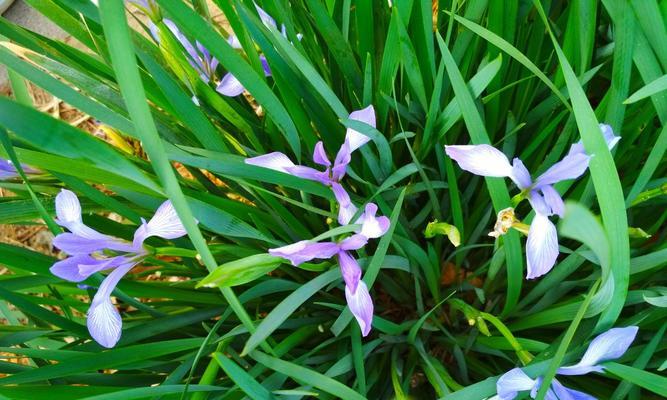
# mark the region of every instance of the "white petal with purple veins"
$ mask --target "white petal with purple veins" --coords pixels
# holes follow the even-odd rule
[[[526,244],[527,268],[527,279],[532,279],[543,275],[550,271],[554,264],[559,253],[558,242],[556,228],[546,215],[536,213],[530,227]]]
[[[360,147],[370,141],[369,137],[351,128],[347,128],[345,140],[348,144],[350,152],[353,152]],[[366,123],[374,128],[376,127],[376,119],[374,107],[371,105],[361,110],[354,111],[349,115],[349,119]]]
[[[56,218],[55,222],[59,225],[66,228],[71,232],[83,238],[98,240],[111,240],[111,237],[98,232],[82,223],[82,210],[77,196],[72,192],[63,188],[55,200]]]
[[[88,312],[87,325],[90,333],[94,340],[102,346],[108,348],[114,347],[121,335],[122,321],[119,313],[111,301],[110,296],[119,281],[135,264],[129,263],[115,269],[103,281],[94,297]]]
[[[166,239],[175,239],[183,236],[187,233],[179,217],[170,200],[168,200],[162,203],[148,223],[144,222],[136,231],[134,235],[133,245],[137,251],[141,251],[141,247],[143,243],[148,237],[157,236]]]
[[[246,158],[244,163],[279,171],[285,173],[289,173],[288,168],[296,166],[284,153],[278,152],[273,152],[268,154],[251,158]]]
[[[582,375],[591,372],[601,372],[603,368],[597,364],[606,361],[616,359],[622,356],[627,350],[636,337],[638,330],[638,326],[630,326],[623,328],[613,328],[595,338],[590,344],[580,362],[572,366],[558,368],[558,374],[565,375]]]
[[[383,236],[387,231],[389,229],[390,223],[389,219],[385,216],[376,217],[376,215],[378,208],[376,204],[372,203],[368,203],[365,208],[364,212],[357,223],[361,223],[362,227],[360,233],[367,238],[377,238]]]
[[[360,280],[357,286],[356,291],[352,291],[350,287],[345,286],[345,292],[347,303],[352,313],[360,326],[362,336],[367,336],[371,330],[373,314],[373,303],[366,284],[364,281]]]
[[[339,243],[339,247],[343,250],[357,250],[363,247],[367,244],[368,238],[362,234],[355,234],[345,239]]]
[[[460,168],[477,175],[492,177],[509,177],[513,175],[513,169],[507,158],[502,152],[487,144],[481,145],[461,145],[445,146],[445,150],[448,156],[457,162]]]
[[[511,400],[515,398],[519,392],[532,390],[536,384],[536,380],[532,379],[519,368],[514,368],[501,376],[496,383],[497,394],[498,394],[500,400]]]

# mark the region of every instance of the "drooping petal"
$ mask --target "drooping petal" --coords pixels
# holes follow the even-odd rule
[[[553,184],[564,180],[575,179],[582,175],[588,167],[590,158],[587,154],[579,153],[565,156],[562,160],[556,163],[536,179],[535,187],[539,188],[545,185]]]
[[[357,223],[361,223],[362,227],[360,233],[367,238],[377,238],[383,236],[389,228],[390,224],[390,220],[385,216],[376,217],[376,215],[378,208],[375,203],[368,203],[365,208],[364,212]]]
[[[271,153],[251,158],[246,158],[244,163],[248,164],[270,169],[285,173],[289,173],[288,168],[296,166],[284,153],[278,152],[273,152]]]
[[[345,250],[357,250],[365,246],[368,242],[368,238],[362,234],[355,234],[340,242],[339,245],[340,249]]]
[[[559,193],[550,185],[543,185],[540,189],[544,197],[545,204],[550,208],[550,213],[557,215],[562,218],[563,217],[565,208],[563,200]]]
[[[0,159],[0,179],[12,179],[19,176],[15,166],[14,166],[10,160]]]
[[[361,332],[364,337],[368,335],[372,327],[373,309],[373,303],[365,281],[360,280],[355,291],[352,291],[350,287],[345,286],[345,292],[347,303],[352,313],[360,326]]]
[[[532,390],[536,383],[536,381],[523,372],[520,368],[514,368],[501,376],[498,380],[496,384],[497,393],[500,400],[512,400],[517,396],[519,392]]]
[[[235,97],[242,94],[245,89],[239,80],[231,73],[226,73],[216,88],[216,91],[225,96],[231,97]]]
[[[480,145],[459,145],[445,146],[445,150],[447,155],[458,163],[459,167],[476,175],[492,177],[510,177],[513,173],[513,169],[507,158],[502,152],[487,144]]]
[[[374,128],[376,127],[376,119],[374,107],[371,105],[363,109],[354,111],[347,117],[351,120],[359,121],[367,124]],[[361,133],[351,128],[347,128],[346,133],[345,140],[348,144],[350,152],[353,152],[371,140],[368,136]]]
[[[572,366],[558,368],[557,373],[563,375],[582,375],[591,372],[601,372],[604,368],[598,364],[605,361],[616,359],[622,356],[627,350],[636,337],[638,330],[638,326],[631,326],[622,328],[613,328],[595,338],[590,344],[580,362]]]
[[[563,385],[557,380],[553,379],[551,384],[551,388],[556,396],[556,399],[561,400],[597,400],[597,398],[582,392],[572,389],[568,388]]]
[[[112,262],[108,259],[98,260],[87,254],[80,255],[76,255],[57,262],[50,268],[50,272],[56,276],[62,279],[73,282],[80,282],[86,279],[94,273],[113,267]],[[80,266],[84,266],[83,270]]]
[[[352,293],[356,293],[361,276],[361,269],[357,261],[346,251],[340,251],[338,254],[338,258],[342,276],[345,282],[346,288],[347,286]]]
[[[170,200],[168,200],[162,203],[148,223],[144,222],[135,232],[134,236],[133,245],[137,250],[141,250],[142,244],[148,237],[157,236],[166,239],[173,239],[181,237],[187,234],[183,225]]]
[[[536,213],[530,227],[526,244],[527,268],[527,279],[533,279],[543,275],[550,271],[556,261],[559,251],[556,228],[546,215]]]
[[[187,37],[183,34],[175,23],[172,20],[164,18],[163,21],[164,23],[181,45],[182,45],[190,59],[190,61],[199,64],[195,67],[201,74],[201,61],[198,53],[196,49]]]
[[[532,180],[529,172],[523,163],[519,158],[514,158],[512,165],[512,172],[509,177],[514,181],[518,188],[523,190],[529,188],[532,184]]]
[[[119,281],[136,263],[127,263],[113,270],[103,281],[94,297],[88,312],[87,323],[88,329],[93,339],[102,346],[108,348],[113,348],[120,338],[121,334],[122,322],[120,315],[116,307],[112,304],[110,296]]]
[[[305,262],[315,259],[329,259],[339,252],[339,248],[338,244],[331,242],[321,242],[321,243],[305,240],[299,242],[278,248],[273,249],[269,249],[269,253],[275,256],[284,258],[290,261],[292,265],[297,266]]]
[[[322,141],[318,141],[314,148],[313,157],[313,161],[317,164],[327,167],[331,166],[331,162],[328,158]]]
[[[353,205],[348,194],[345,190],[340,184],[336,182],[332,182],[331,186],[333,190],[334,195],[339,205],[338,219],[339,225],[345,225],[349,224],[351,220],[357,211],[357,207]]]
[[[531,190],[528,195],[527,199],[536,213],[547,216],[551,216],[551,209],[549,205],[547,205],[546,201],[542,195],[539,190]]]

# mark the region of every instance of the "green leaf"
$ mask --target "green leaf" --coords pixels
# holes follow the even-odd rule
[[[196,288],[205,287],[220,287],[224,286],[228,287],[235,286],[251,282],[272,271],[282,263],[282,259],[268,254],[258,254],[251,256],[236,260],[220,265],[197,284]]]

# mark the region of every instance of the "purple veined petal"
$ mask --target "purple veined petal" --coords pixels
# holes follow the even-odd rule
[[[367,336],[371,329],[374,309],[372,300],[366,284],[363,280],[360,280],[355,291],[353,291],[346,284],[345,289],[346,301],[351,311],[358,323],[363,337]]]
[[[510,177],[513,173],[513,169],[507,158],[502,152],[487,144],[480,145],[461,145],[445,146],[445,150],[448,156],[457,162],[460,168],[477,175],[492,177]]]
[[[362,224],[360,234],[368,238],[378,238],[384,235],[390,227],[390,220],[385,216],[376,217],[376,215],[378,208],[374,202],[366,204],[364,212],[357,222]]]
[[[560,400],[598,400],[595,397],[579,391],[572,389],[568,388],[563,385],[557,380],[553,379],[551,383],[551,388],[556,396],[555,399]]]
[[[278,248],[273,249],[269,249],[269,253],[275,256],[284,258],[290,261],[292,265],[297,266],[305,262],[315,259],[329,259],[339,252],[339,247],[337,243],[329,242],[321,242],[321,243],[305,240],[299,242]]]
[[[542,376],[538,376],[535,381],[535,383],[533,387],[530,392],[530,397],[534,399],[537,397],[537,394],[541,387],[543,382],[543,378]],[[546,400],[560,400],[556,395],[552,389],[548,388],[544,398]]]
[[[260,17],[260,19],[264,25],[268,27],[272,27],[277,29],[277,24],[274,18],[272,17],[264,10],[255,3],[255,7]]]
[[[341,250],[357,250],[365,246],[368,242],[368,238],[361,234],[355,234],[339,242],[339,246]]]
[[[160,44],[159,29],[152,21],[148,21],[148,26],[149,32],[154,41],[159,45]]]
[[[245,89],[241,83],[235,76],[230,73],[227,73],[216,87],[216,91],[225,96],[231,97],[235,97],[242,94]]]
[[[638,332],[638,326],[631,326],[622,328],[613,328],[593,339],[587,349],[580,362],[572,366],[558,368],[557,373],[561,375],[582,375],[591,372],[601,372],[604,368],[598,364],[602,362],[619,358],[625,353],[635,338]]]
[[[287,172],[295,176],[305,179],[316,181],[328,186],[331,184],[331,180],[327,171],[321,171],[308,167],[298,165],[286,168]]]
[[[132,252],[134,248],[128,243],[112,237],[94,239],[82,237],[72,233],[61,233],[54,238],[52,242],[54,246],[68,254],[75,255],[88,254],[106,249],[121,251]]]
[[[296,166],[284,153],[278,152],[273,152],[271,153],[251,158],[246,158],[244,163],[248,164],[270,169],[281,172],[286,173],[290,173],[287,169]]]
[[[331,162],[328,158],[322,141],[318,141],[314,148],[313,157],[313,161],[317,164],[327,167],[331,167]]]
[[[588,167],[590,158],[587,154],[579,153],[565,156],[562,160],[556,163],[536,179],[535,187],[538,188],[544,185],[550,185],[564,180],[575,179],[582,175]]]
[[[114,268],[132,261],[133,260],[125,256],[117,256],[106,259],[100,260],[95,260],[95,263],[79,263],[78,266],[79,274],[83,276],[89,276],[95,273],[106,270]],[[140,260],[140,258],[136,258],[136,260]]]
[[[562,198],[552,185],[543,185],[540,189],[543,195],[544,200],[546,204],[550,209],[550,213],[557,215],[562,218],[564,214],[565,206]]]
[[[260,55],[259,57],[263,70],[265,76],[272,76],[272,74],[271,69],[265,56],[264,55]]]
[[[141,251],[143,242],[149,237],[156,236],[166,239],[173,239],[181,237],[187,234],[187,233],[171,201],[167,200],[161,204],[151,219],[147,223],[143,221],[142,225],[135,231],[133,245],[137,251]]]
[[[559,249],[556,228],[546,215],[536,213],[530,227],[526,244],[527,268],[527,279],[533,279],[543,275],[550,271],[555,263],[559,253]]]
[[[349,115],[349,119],[365,123],[375,128],[376,126],[376,117],[374,107],[371,105],[363,109],[354,111]],[[349,146],[350,152],[354,152],[355,150],[369,142],[371,139],[367,136],[351,128],[347,128],[345,139]]]
[[[54,275],[62,279],[72,282],[80,282],[88,278],[92,274],[82,274],[79,268],[79,265],[86,265],[91,266],[97,264],[101,266],[106,263],[107,260],[98,260],[87,254],[76,255],[54,263],[50,268],[50,272]],[[90,269],[86,269],[87,272]]]
[[[19,175],[17,171],[10,171],[2,169],[0,169],[0,180],[4,180],[17,178]]]
[[[120,338],[121,334],[122,322],[120,315],[116,307],[112,304],[110,296],[116,286],[120,280],[136,263],[128,263],[114,269],[104,280],[95,295],[88,311],[87,324],[89,332],[94,340],[103,347],[110,348],[114,347]]]
[[[512,171],[509,177],[516,184],[518,188],[523,190],[529,188],[532,184],[532,180],[529,172],[523,163],[519,158],[514,158],[512,165]]]
[[[339,205],[339,209],[338,216],[337,220],[340,225],[345,225],[349,224],[351,220],[357,211],[357,207],[352,204],[349,196],[345,190],[340,184],[336,182],[332,182],[331,185],[335,197]]]
[[[512,400],[517,396],[519,392],[532,390],[536,385],[536,380],[532,379],[519,368],[514,368],[501,376],[496,383],[497,394],[500,400]]]
[[[356,293],[357,288],[360,281],[362,271],[357,261],[346,251],[340,251],[338,254],[338,258],[342,276],[345,282],[346,288],[350,288],[351,293]]]
[[[163,21],[164,23],[183,47],[190,58],[191,63],[196,63],[192,65],[201,73],[202,71],[202,65],[200,56],[196,49],[187,37],[183,34],[175,23],[172,20],[164,18]]]

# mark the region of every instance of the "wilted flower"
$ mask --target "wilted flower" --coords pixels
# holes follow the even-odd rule
[[[322,171],[304,166],[294,164],[285,153],[275,152],[260,156],[246,159],[246,163],[294,175],[306,179],[317,181],[332,188],[340,206],[338,220],[341,225],[347,225],[357,209],[351,202],[345,190],[339,183],[346,173],[347,167],[351,160],[351,153],[368,142],[370,138],[353,129],[347,128],[344,142],[341,146],[332,165],[325,151],[323,142],[319,141],[315,146],[313,156],[313,162],[326,168]],[[376,122],[374,106],[370,105],[364,109],[355,111],[349,115],[349,119],[363,122],[375,128]]]
[[[73,192],[63,189],[56,197],[56,222],[70,231],[56,236],[52,244],[71,256],[55,263],[50,269],[53,274],[63,279],[74,282],[81,282],[95,273],[107,270],[113,270],[103,281],[93,299],[88,312],[87,326],[92,337],[101,345],[108,348],[115,346],[121,335],[122,320],[119,313],[111,302],[110,296],[120,279],[149,254],[142,244],[148,237],[157,236],[166,239],[173,239],[183,236],[186,232],[170,201],[164,202],[156,211],[153,217],[147,223],[144,219],[135,232],[133,241],[131,242],[103,234],[83,224],[80,202]]]
[[[389,228],[390,222],[388,218],[384,216],[376,217],[377,205],[370,203],[365,206],[365,211],[356,223],[362,224],[357,233],[339,242],[313,242],[306,240],[275,249],[269,249],[270,254],[287,259],[295,266],[314,259],[327,259],[337,256],[343,278],[345,282],[345,292],[348,306],[358,322],[364,337],[370,332],[373,314],[373,304],[367,286],[361,279],[361,269],[357,261],[348,251],[357,250],[366,245],[368,239],[380,237],[386,233]]]
[[[8,179],[12,179],[18,177],[19,175],[15,165],[9,160],[0,159],[0,180]],[[23,171],[27,174],[35,174],[40,173],[40,171],[21,164]]]
[[[546,274],[553,266],[559,253],[557,234],[554,224],[549,220],[549,216],[556,215],[562,217],[564,212],[564,203],[560,195],[552,186],[557,182],[577,178],[583,174],[588,166],[590,156],[585,153],[582,143],[578,142],[572,145],[568,154],[533,181],[529,172],[519,158],[514,158],[512,164],[502,152],[489,145],[463,145],[445,146],[446,153],[463,169],[474,174],[489,177],[508,177],[522,190],[522,194],[530,203],[536,214],[531,224],[526,245],[527,265],[527,278],[532,279]],[[601,124],[600,128],[610,149],[621,139],[613,135],[609,126]]]
[[[635,338],[639,327],[633,326],[622,328],[613,328],[595,338],[590,344],[580,362],[572,366],[558,368],[557,375],[582,375],[592,372],[603,372],[604,367],[598,363],[621,357],[627,350]],[[540,388],[543,378],[532,379],[519,368],[514,368],[500,377],[496,384],[499,400],[512,400],[522,391],[530,391],[531,398],[535,398]],[[545,398],[549,400],[568,399],[596,399],[594,397],[582,392],[567,388],[554,378]]]

